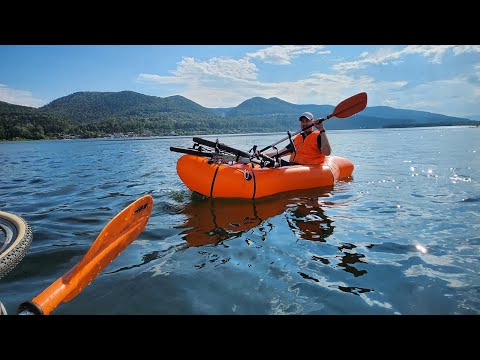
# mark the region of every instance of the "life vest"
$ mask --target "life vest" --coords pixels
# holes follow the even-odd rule
[[[293,141],[296,151],[291,153],[289,161],[294,162],[300,164],[319,164],[324,162],[325,156],[320,150],[317,143],[317,138],[320,134],[319,131],[315,131],[306,136],[304,140],[302,134],[298,134]]]

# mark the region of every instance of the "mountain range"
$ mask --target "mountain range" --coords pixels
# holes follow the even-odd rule
[[[473,120],[475,120],[480,121],[480,114],[478,115],[471,115],[463,116],[461,117],[467,118]]]
[[[293,104],[275,97],[270,98],[254,97],[247,100],[234,107],[222,108],[208,108],[179,95],[164,97],[150,96],[130,91],[118,92],[78,92],[59,98],[40,108],[33,108],[0,102],[0,139],[23,138],[27,132],[35,131],[36,138],[57,137],[67,134],[88,137],[102,136],[106,133],[121,132],[132,132],[147,135],[179,135],[225,133],[269,132],[293,130],[298,131],[298,116],[305,111],[312,112],[316,118],[325,117],[333,112],[334,106],[313,104]],[[363,111],[353,116],[341,119],[333,117],[324,124],[327,129],[346,129],[454,125],[479,125],[479,121],[461,117],[453,117],[435,113],[382,106],[367,106]],[[23,129],[23,135],[19,135],[19,129]]]

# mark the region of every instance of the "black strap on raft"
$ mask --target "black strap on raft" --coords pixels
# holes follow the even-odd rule
[[[256,182],[255,173],[253,169],[253,165],[252,168],[252,170],[253,182],[254,180],[253,185],[253,191],[252,200],[255,199],[256,191]]]
[[[17,310],[17,315],[24,311],[26,311],[34,315],[44,315],[44,313],[42,309],[36,304],[32,302],[27,300],[21,304],[20,305]]]
[[[212,197],[213,193],[214,185],[216,178],[220,165],[218,165],[215,171],[212,181],[210,193],[210,197]]]

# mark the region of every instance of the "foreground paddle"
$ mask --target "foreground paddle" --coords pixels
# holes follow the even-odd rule
[[[73,299],[77,295],[122,251],[143,231],[149,219],[153,205],[153,198],[149,195],[145,195],[128,206],[118,214],[106,225],[81,261],[32,300],[22,303],[17,310],[17,314],[22,315],[48,315],[62,302],[67,302]]]
[[[315,122],[320,123],[333,117],[344,118],[351,116],[361,111],[366,107],[367,103],[367,94],[364,92],[358,94],[344,100],[337,105],[332,113],[325,118],[316,119]],[[295,133],[288,136],[260,150],[260,153],[288,139],[292,136],[294,136],[311,127],[315,126],[315,123],[312,124]]]

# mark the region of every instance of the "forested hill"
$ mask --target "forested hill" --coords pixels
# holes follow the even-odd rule
[[[93,123],[111,118],[120,118],[127,119],[133,117],[146,117],[164,114],[181,113],[191,113],[200,116],[215,116],[215,112],[181,96],[172,96],[163,98],[154,96],[150,96],[130,91],[122,91],[120,92],[79,92],[63,97],[59,98],[40,108],[45,111],[66,117],[79,124]]]
[[[39,109],[0,102],[0,140],[79,137],[120,136],[126,135],[132,136],[190,135],[197,134],[271,132],[289,131],[298,131],[298,116],[305,111],[311,111],[316,118],[324,118],[333,112],[335,105],[293,104],[274,97],[269,99],[255,97],[247,100],[235,107],[227,108],[206,108],[182,96],[159,97],[145,95],[130,91],[119,92],[78,92],[55,100]],[[333,117],[326,122],[326,128],[330,130],[341,129],[361,129],[393,127],[462,125],[478,125],[478,121],[415,110],[398,109],[384,106],[368,107],[361,112],[353,116],[341,119]]]
[[[206,132],[214,130],[223,125],[227,126],[226,131],[230,127],[236,131],[241,124],[242,131],[248,130],[248,123],[258,121],[260,126],[254,124],[250,125],[257,127],[273,128],[280,131],[289,129],[284,127],[296,126],[295,121],[302,112],[311,111],[316,118],[325,117],[334,111],[334,106],[309,104],[303,105],[293,104],[274,97],[269,99],[258,97],[251,98],[232,108],[212,109],[204,107],[184,97],[177,95],[164,98],[146,95],[130,91],[119,92],[78,92],[55,100],[39,109],[66,118],[76,124],[91,124],[109,120],[122,121],[128,120],[169,122],[173,124],[188,121],[192,127],[197,128],[197,123],[205,126],[207,122],[218,121],[209,128],[204,128]],[[349,121],[345,119],[337,121],[329,120],[329,128],[333,129],[382,127],[396,125],[401,126],[442,124],[463,124],[467,119],[453,117],[422,111],[399,109],[385,106],[368,107]],[[230,119],[227,123],[219,118]],[[173,131],[175,126],[169,126]]]
[[[57,137],[70,132],[75,127],[70,121],[63,117],[30,107],[15,105],[0,101],[0,140],[5,139],[10,140],[18,138],[21,139],[42,139],[50,137]]]
[[[336,129],[363,128],[377,128],[397,126],[399,127],[410,126],[460,125],[471,124],[476,124],[477,122],[467,118],[453,117],[429,112],[403,109],[397,109],[392,107],[382,106],[367,107],[363,111],[353,117],[344,119],[333,120],[329,120],[327,128]],[[317,118],[325,117],[334,111],[334,106],[330,105],[317,105],[313,104],[303,105],[292,104],[276,98],[267,99],[259,97],[255,97],[245,101],[233,108],[223,110],[227,117],[232,117],[253,116],[261,118],[276,117],[280,120],[283,116],[287,116],[293,119],[297,119],[300,114],[306,111],[311,112]]]
[[[254,97],[243,102],[237,106],[228,110],[225,115],[233,117],[236,116],[273,116],[277,114],[289,114],[294,115],[297,117],[302,113],[306,111],[312,112],[314,114],[321,114],[328,115],[333,110],[333,106],[329,105],[315,105],[311,104],[307,105],[298,105],[290,103],[274,97],[267,99],[259,97]]]

